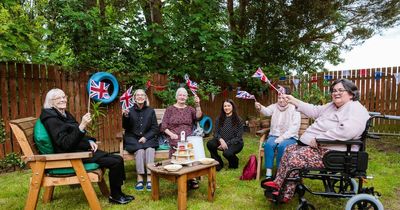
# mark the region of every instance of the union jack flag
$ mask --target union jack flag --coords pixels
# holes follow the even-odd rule
[[[128,109],[134,106],[134,101],[132,93],[132,86],[120,97],[120,101],[122,108],[122,110],[130,110]]]
[[[110,97],[109,92],[108,94],[108,89],[110,85],[110,84],[104,82],[100,82],[99,80],[98,84],[96,81],[92,80],[91,79],[90,92],[90,98],[99,99],[97,100],[104,99],[109,99]]]
[[[252,76],[252,77],[257,78],[259,78],[261,81],[270,83],[267,77],[263,72],[261,68],[259,67],[256,71]]]
[[[246,99],[255,99],[255,96],[250,94],[251,93],[245,92],[247,91],[242,91],[238,90],[236,96],[237,98]]]
[[[187,79],[186,83],[189,88],[194,95],[196,95],[197,90],[198,88],[198,84],[196,82],[192,81],[189,79]]]

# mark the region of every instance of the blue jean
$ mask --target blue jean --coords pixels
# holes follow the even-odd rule
[[[273,167],[275,149],[277,149],[277,153],[276,162],[277,168],[279,168],[281,157],[282,157],[286,147],[288,146],[296,143],[296,139],[292,137],[288,139],[283,140],[280,144],[276,144],[275,142],[276,138],[279,138],[276,136],[271,136],[273,135],[269,136],[266,142],[264,142],[264,153],[265,163],[265,167],[268,168],[272,169]]]

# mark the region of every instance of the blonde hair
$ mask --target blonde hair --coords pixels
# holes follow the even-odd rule
[[[139,92],[143,92],[146,98],[145,102],[147,103],[144,105],[150,106],[150,103],[148,97],[146,93],[143,89],[138,89],[136,90],[135,90],[133,95],[134,99],[135,104],[136,103],[135,98],[137,93]]]
[[[60,89],[56,88],[54,88],[47,92],[43,106],[43,108],[47,109],[50,108],[54,107],[53,99],[58,96],[65,95],[64,91]]]
[[[188,96],[188,92],[187,91],[184,87],[181,87],[177,89],[175,97],[177,101],[179,93],[183,93],[187,96]]]

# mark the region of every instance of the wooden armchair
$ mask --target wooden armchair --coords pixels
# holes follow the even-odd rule
[[[262,162],[264,155],[264,151],[263,144],[266,138],[268,137],[270,124],[270,117],[268,122],[264,124],[268,127],[261,130],[257,131],[257,135],[260,135],[258,154],[257,163],[257,171],[256,180],[259,180],[262,168]],[[301,136],[309,126],[309,117],[308,119],[305,115],[301,114],[301,123],[299,131],[299,136]]]
[[[63,153],[55,154],[39,155],[33,139],[33,131],[34,125],[37,119],[33,117],[27,117],[10,121],[11,128],[20,146],[23,153],[23,159],[28,165],[32,171],[30,182],[28,197],[26,201],[25,209],[36,209],[38,199],[41,187],[45,188],[43,196],[43,202],[46,203],[51,201],[55,186],[66,185],[80,184],[88,201],[89,205],[91,209],[101,209],[100,203],[94,190],[91,182],[97,182],[103,195],[107,197],[109,196],[109,191],[103,176],[104,172],[101,168],[90,172],[86,172],[82,160],[84,158],[88,158],[92,156],[92,152]],[[72,167],[75,171],[76,174],[71,174],[59,176],[52,176],[46,173],[46,169],[69,168],[67,167]]]

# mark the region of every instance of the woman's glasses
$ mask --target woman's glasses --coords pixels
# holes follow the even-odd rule
[[[62,96],[60,96],[52,99],[55,100],[59,100],[63,99],[67,100],[68,98],[68,96],[66,95]]]
[[[333,89],[331,92],[331,94],[337,93],[341,94],[347,91],[346,89]]]

